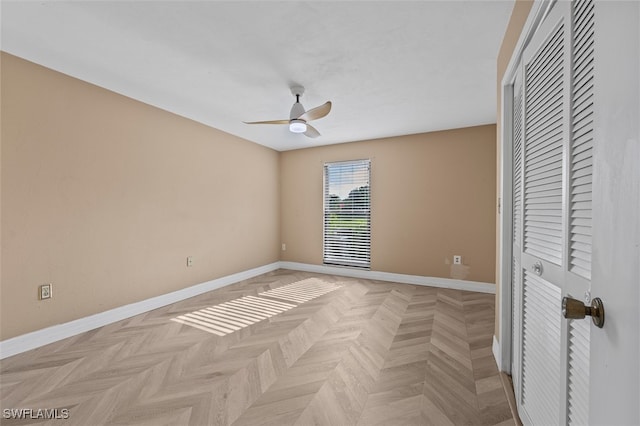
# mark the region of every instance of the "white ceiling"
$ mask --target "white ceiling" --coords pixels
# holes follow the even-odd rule
[[[485,124],[496,122],[496,58],[514,1],[314,1],[310,2],[238,1],[104,1],[1,1],[2,50],[122,94],[272,148],[284,150]],[[314,139],[288,132],[287,126],[245,124],[241,121],[287,119],[294,99],[288,87],[302,84],[307,90],[301,101],[308,110],[331,99],[334,107],[328,116],[312,123],[323,136]]]

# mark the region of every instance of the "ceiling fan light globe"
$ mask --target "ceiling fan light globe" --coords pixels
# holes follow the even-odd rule
[[[303,133],[307,131],[307,126],[305,122],[301,120],[292,120],[289,125],[289,130],[294,133]]]

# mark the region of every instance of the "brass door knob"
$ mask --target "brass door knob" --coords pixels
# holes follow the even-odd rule
[[[562,312],[565,319],[581,319],[587,316],[591,316],[593,322],[597,327],[602,328],[604,324],[605,316],[604,307],[601,298],[594,298],[591,303],[591,306],[587,306],[581,301],[568,297],[564,297],[562,301]]]

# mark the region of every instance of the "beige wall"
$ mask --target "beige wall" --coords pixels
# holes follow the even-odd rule
[[[513,11],[499,51],[497,62],[497,116],[496,163],[497,167],[496,172],[497,177],[496,186],[496,192],[498,198],[500,191],[499,183],[501,174],[500,165],[501,146],[500,129],[502,124],[501,120],[502,98],[502,80],[521,33],[533,4],[533,0],[517,0],[514,5]],[[500,294],[499,271],[499,262],[496,262],[496,307],[499,306]],[[495,334],[499,342],[500,310],[496,309],[495,330]],[[496,232],[496,259],[499,259],[500,247],[500,237],[499,232]],[[500,214],[496,208],[496,229],[499,230]]]
[[[281,259],[314,264],[322,264],[322,180],[323,162],[367,158],[372,159],[372,270],[490,282],[495,281],[495,125],[491,125],[291,151],[280,153],[6,54],[1,55],[1,235],[0,340],[111,309]],[[36,288],[44,283],[53,283],[53,299],[38,301]],[[450,263],[453,254],[462,254],[465,266],[456,270]],[[194,257],[194,267],[186,267],[186,256]],[[286,252],[279,252],[281,242],[287,245]]]
[[[494,282],[495,276],[495,138],[495,124],[469,128],[281,152],[281,219],[282,241],[288,249],[281,256],[283,260],[322,265],[322,204],[323,162],[369,158],[372,162],[371,183],[372,215],[372,270],[425,276],[462,278],[475,281]],[[453,254],[462,255],[466,267],[456,270],[450,265]]]
[[[2,243],[1,330],[0,340],[141,300],[279,260],[279,153],[3,53],[1,65],[2,100],[1,161]],[[53,282],[53,300],[37,300],[37,286]],[[186,256],[194,256],[194,267],[186,267]]]

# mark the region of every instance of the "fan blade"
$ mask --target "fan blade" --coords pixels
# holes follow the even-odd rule
[[[298,118],[302,120],[309,121],[314,120],[325,117],[330,111],[333,104],[329,101],[324,104],[320,106],[307,111]]]
[[[290,120],[273,120],[269,121],[265,121],[247,122],[243,121],[243,123],[248,124],[289,124]]]
[[[316,138],[320,136],[320,133],[313,127],[307,123],[307,129],[304,133],[305,136],[312,138]]]

